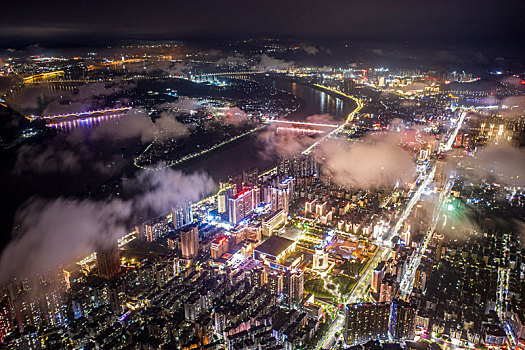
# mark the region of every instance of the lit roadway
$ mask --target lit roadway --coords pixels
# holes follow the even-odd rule
[[[400,218],[397,222],[393,229],[389,233],[385,240],[385,244],[392,245],[392,239],[397,233],[410,213],[415,204],[418,202],[423,192],[431,183],[433,181],[436,169],[436,165],[434,164],[431,169],[431,170],[427,172],[422,183],[419,186],[412,196],[409,202],[405,208]]]
[[[340,313],[338,313],[338,315],[335,320],[331,323],[328,331],[327,332],[319,342],[315,349],[330,349],[331,347],[332,341],[333,343],[335,333],[339,330],[343,328],[345,319],[344,315]]]
[[[414,193],[411,199],[393,229],[390,230],[385,240],[385,245],[379,247],[365,268],[360,278],[347,298],[347,303],[353,303],[361,300],[365,297],[367,289],[370,283],[372,274],[379,261],[384,260],[391,252],[391,240],[401,227],[411,211],[413,207],[419,200],[423,192],[433,179],[436,168],[435,163],[426,174],[423,181]],[[333,335],[338,331],[342,329],[344,325],[344,317],[341,313],[331,324],[327,333],[316,346],[316,349],[321,349],[332,343]],[[450,150],[466,116],[467,112],[463,112],[455,125],[453,130],[445,146],[445,151]],[[350,114],[348,119],[341,127],[350,121],[358,110],[362,108],[362,104],[358,103],[358,107]]]
[[[431,239],[440,217],[443,207],[446,202],[444,201],[438,204],[439,208],[437,213],[434,217],[432,225],[428,230],[424,238],[423,243],[420,248],[416,251],[415,255],[411,259],[409,265],[404,275],[400,284],[400,298],[404,299],[408,298],[411,294],[413,287],[415,278],[415,274],[418,267]],[[450,180],[447,184],[443,190],[440,195],[440,200],[443,199],[445,200],[448,196],[454,184],[454,180]]]
[[[498,267],[498,287],[496,293],[496,310],[504,325],[504,329],[507,335],[507,337],[510,341],[512,346],[511,348],[516,348],[518,341],[509,323],[509,319],[507,316],[507,302],[509,298],[510,272],[510,268],[508,259],[508,255],[510,250],[510,237],[507,233],[504,237],[504,252],[503,266]]]
[[[142,153],[142,154],[135,158],[134,163],[136,167],[148,170],[159,170],[165,167],[172,167],[187,161],[198,157],[202,155],[210,152],[225,145],[263,128],[263,126],[259,126],[239,135],[233,137],[229,139],[214,145],[201,151],[190,154],[183,157],[177,160],[170,161],[166,165],[161,167],[143,166],[138,163],[140,159],[153,145],[155,141],[154,141],[149,145],[146,148]]]
[[[436,169],[436,165],[434,164],[429,172],[425,176],[424,180],[414,193],[408,204],[405,208],[403,213],[394,227],[388,234],[385,240],[386,246],[380,246],[365,269],[365,271],[354,288],[348,300],[351,303],[362,299],[366,290],[366,288],[371,277],[373,269],[376,267],[377,263],[387,257],[391,250],[391,240],[401,227],[411,211],[413,207],[419,200],[426,187],[430,184],[434,177]],[[445,147],[445,151],[451,149],[456,136],[466,116],[466,112],[463,112],[460,117]]]
[[[433,166],[431,170],[426,174],[425,179],[417,189],[413,195],[393,229],[388,232],[387,236],[384,240],[385,245],[379,246],[376,252],[372,257],[366,266],[358,281],[354,287],[347,300],[348,303],[353,303],[361,301],[365,296],[368,287],[370,283],[373,271],[379,262],[385,260],[391,252],[391,240],[399,230],[410,213],[413,207],[419,200],[421,195],[425,189],[432,181],[435,173],[435,166]]]
[[[467,112],[462,112],[460,117],[452,134],[447,141],[446,148],[445,146],[445,151],[447,151],[451,149],[458,133],[461,128],[463,122],[467,114]]]

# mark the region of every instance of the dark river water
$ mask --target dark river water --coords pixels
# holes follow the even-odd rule
[[[277,164],[279,157],[273,150],[271,146],[274,141],[275,134],[265,128],[226,145],[221,148],[175,167],[177,169],[190,172],[195,171],[206,172],[216,180],[223,180],[232,175],[238,174],[245,170],[256,168],[262,170],[271,168]],[[282,78],[264,77],[259,80],[263,83],[268,84],[278,89],[287,91],[299,97],[302,101],[301,107],[295,112],[288,116],[287,119],[299,121],[316,114],[329,114],[338,122],[345,120],[348,115],[356,106],[353,101],[340,99],[305,85],[293,82]]]

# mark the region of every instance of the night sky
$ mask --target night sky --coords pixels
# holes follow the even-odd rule
[[[52,41],[102,38],[115,39],[167,39],[266,36],[312,38],[332,38],[339,37],[361,39],[396,41],[412,40],[422,42],[487,42],[491,41],[520,42],[525,32],[525,2],[521,0],[441,0],[435,1],[417,0],[336,1],[332,0],[274,1],[231,1],[203,0],[181,1],[130,0],[126,1],[96,0],[61,1],[57,0],[3,0],[0,14],[0,44],[32,42],[37,40]]]

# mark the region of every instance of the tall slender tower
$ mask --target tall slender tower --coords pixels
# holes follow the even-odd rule
[[[175,229],[179,229],[187,225],[191,224],[193,220],[192,209],[192,205],[190,201],[185,201],[184,203],[172,206],[172,216],[173,224]]]
[[[197,256],[199,248],[199,244],[198,227],[195,223],[194,225],[187,226],[181,229],[181,246],[182,256],[186,259],[191,259]]]
[[[115,245],[110,248],[104,248],[98,249],[96,253],[97,261],[98,272],[99,276],[103,278],[110,279],[114,277],[119,274],[120,270],[120,261],[119,254],[118,245],[116,242]]]

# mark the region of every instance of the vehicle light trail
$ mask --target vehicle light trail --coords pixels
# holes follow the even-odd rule
[[[434,177],[436,169],[436,164],[434,164],[431,170],[427,174],[422,184],[418,188],[412,197],[404,211],[402,215],[396,224],[393,229],[386,238],[385,241],[388,245],[392,244],[391,240],[394,236],[399,230],[406,219],[410,213],[413,207],[419,200],[423,191],[432,181]],[[463,112],[445,146],[445,150],[450,150],[466,116],[467,112]]]

